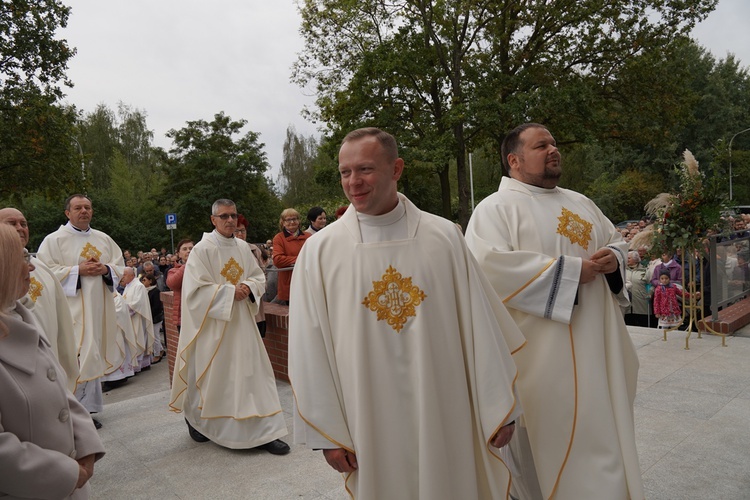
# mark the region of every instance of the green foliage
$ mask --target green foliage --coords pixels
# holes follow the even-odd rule
[[[279,179],[282,195],[282,202],[284,206],[310,205],[314,206],[318,204],[318,200],[330,196],[330,182],[325,176],[321,177],[319,184],[317,174],[318,170],[332,169],[332,161],[328,157],[316,138],[297,135],[293,126],[289,126],[283,148],[283,157]],[[337,168],[334,176],[338,177]]]
[[[440,182],[441,213],[450,217],[452,192],[449,168],[453,161],[459,202],[459,220],[463,225],[468,218],[467,151],[479,149],[487,140],[498,144],[508,129],[529,119],[550,125],[557,135],[570,143],[616,135],[637,139],[654,138],[652,119],[663,122],[666,109],[676,122],[685,116],[683,92],[675,92],[680,79],[670,75],[669,86],[649,77],[648,68],[656,69],[664,63],[664,54],[677,35],[686,33],[715,7],[716,0],[602,2],[598,0],[550,2],[490,1],[486,2],[398,0],[393,2],[334,0],[306,0],[300,9],[305,47],[294,68],[293,79],[303,86],[312,85],[317,89],[316,110],[307,113],[327,124],[333,139],[354,128],[373,124],[394,133],[404,149],[414,147],[413,158],[432,164]],[[620,113],[643,116],[637,120],[624,120]],[[628,109],[628,100],[637,106]]]
[[[0,74],[3,92],[14,89],[34,87],[44,94],[49,94],[62,98],[62,92],[58,85],[61,80],[65,85],[72,86],[65,74],[69,58],[76,53],[69,48],[66,41],[55,38],[57,29],[66,27],[71,8],[56,0],[15,0],[0,2]]]
[[[80,185],[80,169],[76,169],[74,146],[71,138],[75,116],[73,109],[60,106],[57,102],[63,95],[59,84],[72,85],[65,75],[68,60],[76,52],[69,48],[66,41],[55,38],[56,30],[67,25],[70,8],[55,0],[0,1],[0,177],[0,197],[12,197],[18,203],[22,192],[50,193]]]
[[[40,93],[32,88],[22,94],[15,94],[18,99],[15,103],[8,102],[5,95],[0,94],[0,178],[0,197],[10,197],[18,201],[22,193],[54,193],[74,190],[76,186],[81,186],[81,173],[80,160],[73,140],[75,113],[71,108],[62,107],[54,103],[54,98]]]
[[[722,218],[726,210],[726,199],[715,180],[706,182],[706,176],[698,169],[698,163],[690,151],[686,150],[684,154],[684,161],[677,170],[680,181],[679,192],[661,195],[647,204],[648,213],[655,217],[651,241],[652,253],[657,255],[680,248],[692,255],[694,251],[705,252],[705,247],[701,242],[706,235],[719,233],[727,231],[727,221]]]
[[[41,194],[30,194],[20,198],[17,203],[5,203],[0,206],[14,206],[23,212],[29,224],[30,237],[28,247],[29,251],[33,252],[37,251],[39,246],[46,235],[54,231],[67,222],[64,212],[63,200],[51,200]]]
[[[213,228],[210,222],[211,205],[216,199],[227,198],[236,202],[239,212],[249,219],[248,241],[264,241],[277,232],[274,224],[281,210],[280,204],[273,193],[273,187],[263,174],[268,168],[266,156],[262,149],[264,145],[258,141],[259,135],[250,131],[238,137],[246,123],[245,119],[235,121],[221,112],[215,115],[212,123],[201,120],[187,122],[186,126],[178,130],[172,129],[166,134],[173,139],[173,146],[169,153],[166,172],[166,188],[160,199],[163,206],[178,215],[180,233],[197,241],[203,232],[210,232]]]
[[[624,220],[643,218],[644,214],[644,205],[664,189],[663,181],[659,176],[634,170],[628,170],[615,177],[611,174],[607,173],[599,177],[590,187],[586,193],[609,218],[614,223]]]

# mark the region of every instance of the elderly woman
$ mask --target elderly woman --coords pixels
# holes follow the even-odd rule
[[[639,251],[631,250],[628,255],[626,274],[626,288],[628,291],[630,299],[630,303],[625,310],[625,321],[627,325],[642,326],[649,326],[650,322],[649,316],[651,307],[650,308],[649,281],[647,278],[647,268],[642,265]]]
[[[281,231],[273,238],[273,263],[279,269],[289,268],[294,266],[298,255],[306,239],[311,236],[311,234],[300,231],[300,216],[298,212],[291,208],[282,211],[279,226]],[[290,287],[292,276],[292,270],[287,271],[279,271],[278,276],[278,283],[277,296],[272,302],[288,306],[289,302]]]
[[[88,412],[65,386],[66,375],[54,356],[46,337],[32,318],[31,312],[17,301],[28,292],[32,267],[29,263],[29,256],[15,230],[6,224],[0,227],[0,389],[0,498],[88,498],[89,490],[88,481],[93,474],[94,462],[104,456],[104,449]]]
[[[305,232],[311,235],[316,233],[325,227],[327,223],[327,218],[326,213],[322,207],[312,207],[308,212],[307,217],[308,223],[308,227]]]

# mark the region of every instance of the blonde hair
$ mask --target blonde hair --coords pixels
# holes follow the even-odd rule
[[[284,224],[284,219],[291,216],[296,216],[299,220],[301,216],[294,208],[288,208],[283,210],[280,216],[279,223],[279,229],[283,232],[284,227],[283,222]]]
[[[0,320],[6,317],[5,311],[13,306],[22,290],[22,283],[20,277],[20,271],[23,261],[23,245],[17,231],[10,225],[2,224],[0,227]],[[4,336],[8,330],[4,322],[0,322],[0,334]]]

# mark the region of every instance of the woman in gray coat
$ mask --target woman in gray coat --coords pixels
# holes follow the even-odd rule
[[[104,456],[104,448],[87,411],[65,387],[66,375],[54,356],[48,341],[29,311],[17,301],[28,292],[31,266],[28,255],[14,229],[7,225],[0,225],[0,495],[3,499],[28,498],[45,499],[88,498],[89,488],[88,481],[93,474],[94,462]]]

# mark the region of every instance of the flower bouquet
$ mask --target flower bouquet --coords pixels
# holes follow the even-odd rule
[[[652,255],[659,256],[663,253],[673,254],[677,249],[704,254],[706,250],[701,242],[707,235],[728,232],[729,222],[722,217],[726,210],[725,196],[720,193],[717,182],[706,182],[703,173],[699,170],[697,161],[689,149],[683,152],[683,162],[676,168],[680,179],[680,188],[678,194],[662,193],[646,204],[645,211],[654,221],[648,230],[641,233],[630,243],[634,247],[644,245],[649,247]]]

